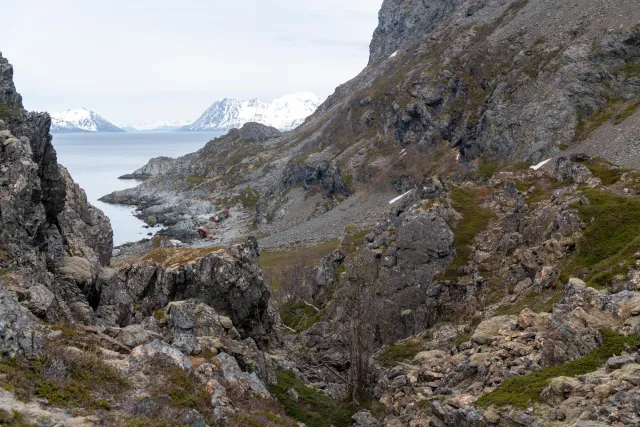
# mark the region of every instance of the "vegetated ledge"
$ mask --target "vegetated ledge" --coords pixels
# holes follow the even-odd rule
[[[126,174],[119,177],[118,178],[118,179],[123,180],[134,180],[145,181],[151,178],[153,176],[149,174],[139,174],[133,173],[131,174]]]
[[[596,371],[599,367],[611,357],[620,354],[629,348],[637,347],[640,343],[638,336],[625,336],[609,330],[600,331],[603,337],[602,345],[585,356],[562,365],[548,368],[524,376],[507,379],[493,391],[480,397],[475,404],[484,407],[493,405],[500,406],[514,406],[520,408],[526,408],[533,402],[540,402],[542,392],[550,383],[553,378],[564,376],[569,377],[574,377]]]

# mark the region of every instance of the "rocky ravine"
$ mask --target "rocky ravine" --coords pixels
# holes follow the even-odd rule
[[[229,205],[233,211],[224,233],[203,247],[175,248],[160,236],[112,259],[110,226],[56,161],[48,130],[48,116],[23,111],[7,61],[0,58],[1,118],[0,255],[0,386],[0,423],[48,425],[184,425],[433,426],[638,425],[638,356],[640,312],[640,173],[606,161],[593,138],[616,125],[633,139],[637,115],[638,11],[633,2],[465,1],[449,3],[384,1],[372,47],[370,64],[359,76],[339,88],[306,124],[289,134],[251,123],[180,159],[159,161],[145,170],[151,177],[138,188],[108,196],[110,201],[139,204],[144,218],[172,225],[171,233],[190,240],[202,217]],[[274,246],[299,241],[293,249],[260,254],[254,232]],[[532,170],[529,164],[554,156],[544,169]],[[347,234],[338,244],[311,244]],[[234,240],[241,242],[226,249],[211,245]]]

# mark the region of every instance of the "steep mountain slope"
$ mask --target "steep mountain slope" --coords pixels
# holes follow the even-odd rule
[[[391,198],[394,190],[405,192],[426,175],[440,173],[451,177],[494,170],[519,162],[536,163],[578,147],[602,124],[632,120],[637,113],[639,52],[638,11],[626,0],[614,7],[603,1],[570,3],[537,0],[531,1],[445,2],[384,2],[380,16],[381,23],[372,40],[373,61],[355,78],[339,87],[300,128],[263,144],[235,145],[230,155],[225,149],[217,153],[215,140],[206,151],[183,158],[182,166],[150,180],[138,188],[121,192],[108,199],[144,206],[142,216],[182,223],[181,230],[192,230],[200,223],[203,210],[177,207],[177,200],[189,199],[188,205],[210,211],[235,203],[240,218],[248,214],[240,236],[255,225],[264,237],[261,244],[276,245],[298,241],[318,241],[314,226],[303,226],[309,221],[325,224],[335,223],[334,215],[341,211],[338,227],[327,227],[326,239],[338,238],[351,223],[371,224],[371,220],[360,221],[359,198],[371,201],[366,211],[379,212]],[[350,189],[336,194],[332,186],[323,184],[327,170]],[[631,126],[626,134],[616,135],[617,141],[635,140]],[[252,193],[251,203],[239,203],[247,193]],[[224,243],[226,236],[237,236],[235,231],[221,235]],[[206,165],[227,164],[226,169]],[[227,148],[225,137],[217,143]]]
[[[173,121],[162,121],[139,123],[132,123],[127,125],[123,127],[124,130],[130,132],[160,132],[173,131],[190,124],[190,122],[186,121],[182,121],[177,120]]]
[[[249,233],[259,235],[264,260],[286,330],[286,341],[296,361],[295,375],[332,397],[351,397],[360,402],[373,395],[383,408],[355,416],[357,426],[426,425],[438,426],[563,425],[587,421],[637,423],[633,382],[616,383],[616,378],[631,378],[638,373],[638,204],[638,173],[609,163],[624,157],[626,167],[639,168],[634,150],[640,113],[640,11],[633,2],[535,0],[438,2],[385,0],[371,47],[371,62],[357,77],[341,86],[297,130],[278,136],[251,138],[242,129],[208,143],[204,149],[165,165],[139,187],[109,195],[105,200],[141,206],[141,216],[173,225],[167,233],[204,246],[232,241]],[[206,215],[230,206],[233,220],[210,225]],[[209,224],[215,235],[201,242],[194,228]],[[308,266],[335,247],[314,269]],[[550,159],[543,168],[531,171],[530,166]]]
[[[51,131],[61,133],[96,132],[125,132],[96,113],[92,111],[83,108],[81,109],[69,110],[59,113],[55,113],[51,115],[52,123]]]
[[[190,125],[184,126],[179,130],[188,131],[202,131],[209,130],[222,131],[240,127],[249,122],[256,122],[282,130],[289,130],[298,126],[310,115],[314,112],[321,102],[313,93],[295,93],[278,98],[269,103],[254,99],[247,101],[226,98],[216,102],[207,109],[200,118]]]

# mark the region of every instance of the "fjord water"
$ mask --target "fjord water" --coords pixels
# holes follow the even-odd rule
[[[199,150],[209,141],[223,133],[219,132],[140,132],[138,133],[91,133],[53,134],[53,144],[58,154],[58,162],[67,168],[75,181],[86,191],[89,202],[100,209],[110,218],[114,234],[114,244],[118,246],[124,243],[136,241],[146,237],[148,233],[160,230],[144,228],[145,224],[134,216],[135,209],[131,207],[110,205],[99,201],[101,197],[114,191],[134,187],[141,182],[130,180],[119,180],[118,177],[132,172],[147,163],[149,159],[160,156],[177,157]]]

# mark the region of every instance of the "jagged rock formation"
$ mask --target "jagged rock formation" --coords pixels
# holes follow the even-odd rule
[[[86,194],[57,162],[49,133],[51,121],[47,114],[29,113],[23,110],[11,79],[13,71],[4,58],[0,57],[0,84],[2,88],[0,128],[0,365],[3,374],[0,380],[0,424],[34,422],[47,426],[64,419],[62,425],[86,425],[97,422],[107,425],[125,425],[130,422],[154,423],[167,420],[182,425],[198,426],[233,423],[240,425],[270,416],[289,426],[293,421],[268,411],[282,412],[265,386],[275,381],[274,365],[263,354],[268,345],[278,343],[277,316],[268,308],[269,294],[258,265],[259,252],[255,238],[227,250],[162,249],[112,265],[112,232],[108,218],[87,202]],[[247,132],[255,138],[264,138],[264,134],[250,127]],[[247,406],[264,409],[260,415],[248,414]]]
[[[460,5],[461,1],[424,1],[406,2],[402,0],[384,0],[379,15],[379,24],[374,33],[370,46],[370,52],[369,65],[377,60],[386,58],[402,49],[409,47],[429,35],[432,30],[446,18],[450,16]],[[484,3],[480,1],[479,6],[472,6],[477,9],[483,7]]]
[[[99,292],[96,312],[100,323],[107,325],[117,324],[123,326],[141,321],[144,315],[149,315],[157,310],[165,308],[170,302],[196,298],[227,316],[229,316],[244,338],[251,337],[261,344],[268,342],[273,322],[267,312],[270,294],[263,281],[262,275],[258,267],[258,248],[255,239],[250,239],[246,244],[233,247],[226,251],[219,251],[206,255],[197,255],[183,258],[178,250],[175,259],[171,258],[172,249],[160,249],[138,260],[131,261],[119,266],[118,271],[110,271],[104,275]],[[136,310],[135,305],[141,308]]]

